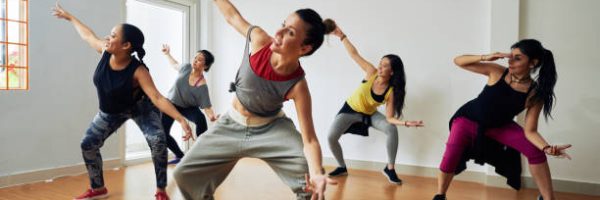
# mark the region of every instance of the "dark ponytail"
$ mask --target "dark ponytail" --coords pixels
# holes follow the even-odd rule
[[[382,57],[388,59],[392,68],[393,73],[390,79],[390,84],[393,88],[394,108],[394,117],[402,117],[402,112],[404,105],[406,92],[405,88],[406,84],[406,78],[403,63],[400,57],[394,54],[389,54]]]
[[[136,54],[141,63],[144,64],[143,59],[146,53],[143,47],[144,41],[145,39],[143,34],[141,30],[137,27],[133,25],[126,23],[122,23],[123,42],[130,42],[132,51],[131,53],[136,52]]]
[[[539,72],[535,78],[536,81],[532,85],[535,92],[531,100],[535,103],[539,102],[543,103],[543,111],[545,119],[552,118],[551,113],[556,98],[555,96],[554,89],[557,79],[557,73],[553,53],[542,46],[540,42],[534,39],[524,39],[514,44],[511,48],[519,48],[523,53],[529,57],[530,61],[537,60],[538,62],[531,71],[531,73],[535,73],[535,71],[539,70]]]

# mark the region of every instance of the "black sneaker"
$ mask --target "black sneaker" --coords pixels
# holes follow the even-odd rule
[[[434,200],[447,200],[445,194],[436,194],[433,199]]]
[[[336,169],[328,174],[330,177],[343,176],[348,174],[347,172],[347,168],[345,167],[337,167]]]
[[[382,172],[387,178],[390,183],[397,184],[399,185],[402,184],[402,180],[401,180],[398,178],[394,169],[389,170],[386,165]]]

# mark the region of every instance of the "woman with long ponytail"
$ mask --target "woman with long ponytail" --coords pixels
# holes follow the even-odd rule
[[[538,187],[541,194],[538,199],[555,200],[552,181],[546,155],[570,158],[565,150],[572,145],[550,145],[537,130],[539,117],[542,110],[546,120],[551,117],[552,108],[555,101],[554,88],[557,78],[556,68],[553,55],[550,51],[544,48],[540,42],[534,39],[524,39],[511,46],[511,53],[495,53],[484,55],[465,55],[459,56],[454,59],[455,64],[462,68],[488,77],[487,84],[477,98],[470,101],[461,107],[454,115],[450,121],[450,133],[445,151],[440,166],[441,171],[438,177],[438,190],[433,200],[445,200],[447,191],[454,175],[463,171],[466,167],[465,162],[472,159],[479,164],[487,163],[496,167],[495,171],[508,179],[507,184],[516,189],[520,188],[521,171],[520,154],[524,155],[528,160],[531,173]],[[514,117],[527,108],[524,128],[513,121]],[[493,62],[503,58],[509,58],[508,67],[502,66]],[[531,77],[537,72],[537,76]]]
[[[142,59],[145,55],[144,45],[144,36],[141,30],[132,24],[118,24],[112,30],[110,35],[106,37],[104,41],[97,37],[94,32],[75,17],[60,7],[57,2],[52,14],[60,19],[64,19],[72,23],[82,39],[102,56],[95,70],[93,81],[97,89],[100,110],[94,118],[81,143],[82,154],[88,171],[91,188],[76,198],[76,200],[98,199],[108,197],[108,191],[104,184],[102,168],[102,159],[100,150],[105,140],[121,126],[127,119],[133,119],[142,131],[150,147],[155,170],[156,182],[156,192],[155,196],[157,200],[168,200],[169,198],[165,190],[167,182],[167,160],[166,139],[161,122],[159,109],[179,122],[186,134],[184,138],[189,138],[191,134],[190,127],[185,119],[166,98],[159,93],[154,84],[147,68]],[[132,55],[135,51],[137,58]]]
[[[378,68],[363,58],[348,38],[337,25],[332,21],[328,21],[336,28],[332,33],[340,39],[351,57],[361,68],[365,72],[365,76],[359,88],[345,102],[341,109],[336,116],[329,132],[328,139],[330,148],[339,165],[335,170],[328,174],[333,177],[338,176],[347,175],[347,167],[343,157],[343,153],[339,140],[344,133],[351,133],[366,136],[368,136],[368,128],[371,126],[387,135],[387,142],[386,142],[388,161],[382,172],[391,183],[398,184],[402,183],[395,171],[395,162],[398,145],[398,137],[397,126],[414,127],[420,127],[424,125],[422,121],[418,121],[400,120],[404,104],[406,92],[405,90],[406,80],[403,63],[399,56],[392,54],[384,55],[380,61]],[[385,115],[377,111],[377,107],[386,104],[386,111]]]

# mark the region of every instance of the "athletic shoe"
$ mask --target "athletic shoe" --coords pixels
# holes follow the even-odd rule
[[[181,159],[182,158],[176,157],[170,161],[168,161],[168,165],[175,165],[179,163]]]
[[[434,200],[447,200],[445,194],[436,194],[433,199]]]
[[[347,172],[347,168],[345,167],[337,167],[336,169],[328,174],[330,177],[343,176],[347,175],[348,174]]]
[[[398,178],[394,169],[388,169],[386,165],[382,172],[387,178],[390,183],[397,184],[399,185],[402,184],[402,180],[401,180]]]
[[[155,196],[156,198],[156,200],[169,200],[169,198],[166,192],[156,192]]]
[[[94,200],[106,198],[108,197],[108,192],[106,188],[99,190],[95,190],[89,189],[78,197],[74,198],[74,200]]]

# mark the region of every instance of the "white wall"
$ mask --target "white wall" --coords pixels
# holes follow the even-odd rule
[[[350,3],[341,0],[323,1],[314,0],[289,2],[284,5],[275,0],[264,0],[259,3],[247,1],[233,0],[237,8],[248,21],[264,28],[268,33],[273,34],[288,14],[299,8],[310,7],[316,10],[325,18],[334,18],[366,59],[377,65],[382,55],[390,53],[397,54],[403,59],[408,80],[405,114],[407,119],[423,119],[426,124],[426,128],[414,129],[399,128],[399,146],[397,164],[437,168],[441,159],[448,133],[448,119],[462,104],[478,95],[485,83],[485,78],[459,69],[452,64],[452,57],[466,53],[487,53],[493,50],[508,50],[520,32],[522,37],[536,37],[555,52],[560,76],[556,89],[558,104],[554,113],[555,119],[547,125],[540,120],[540,130],[551,143],[570,143],[574,145],[571,152],[575,159],[571,161],[550,159],[553,177],[557,179],[596,183],[600,183],[600,175],[592,169],[598,165],[600,159],[594,155],[593,141],[600,139],[593,125],[599,122],[598,94],[592,87],[599,84],[592,76],[598,72],[592,59],[598,51],[600,38],[598,23],[592,22],[599,17],[592,10],[599,7],[596,1],[526,1],[520,4],[512,2],[470,0],[452,1],[435,0],[427,1],[354,1]],[[302,60],[313,99],[313,113],[316,130],[326,157],[332,157],[326,140],[328,130],[335,115],[345,100],[358,85],[363,75],[361,70],[349,57],[337,38],[331,36],[314,55]],[[216,7],[210,3],[204,3],[210,8],[202,8],[209,23],[201,25],[208,35],[203,36],[216,56],[215,66],[211,69],[211,95],[217,112],[221,113],[230,108],[232,94],[226,93],[229,83],[233,80],[242,57],[244,39],[227,24]],[[371,137],[343,136],[341,142],[346,159],[386,162],[385,135],[373,131]],[[293,104],[289,102],[285,104],[285,111],[298,125]],[[486,167],[470,166],[469,170],[493,174],[493,170]]]
[[[600,183],[600,174],[597,169],[600,164],[600,156],[598,156],[598,143],[600,136],[597,127],[600,122],[600,95],[598,88],[600,81],[598,77],[600,70],[597,57],[600,53],[600,24],[597,20],[600,16],[596,9],[600,7],[600,1],[590,0],[562,1],[558,0],[527,0],[521,2],[520,38],[538,38],[545,47],[554,53],[558,75],[558,80],[555,90],[557,98],[557,103],[553,113],[554,119],[547,122],[540,121],[540,131],[548,141],[555,143],[568,143],[573,144],[570,154],[574,159],[570,161],[557,159],[549,159],[553,178],[568,180],[575,180],[593,183]]]
[[[31,171],[75,165],[83,163],[80,147],[80,142],[87,128],[98,109],[96,93],[92,81],[93,73],[100,56],[80,39],[72,25],[64,20],[59,20],[52,16],[50,8],[54,5],[54,1],[29,1],[30,32],[29,39],[30,91],[0,91],[0,177]],[[107,1],[85,0],[61,0],[63,7],[77,16],[101,37],[107,35],[112,27],[122,21],[122,1],[116,0]],[[109,138],[102,149],[104,159],[114,159],[119,157],[118,136]]]

